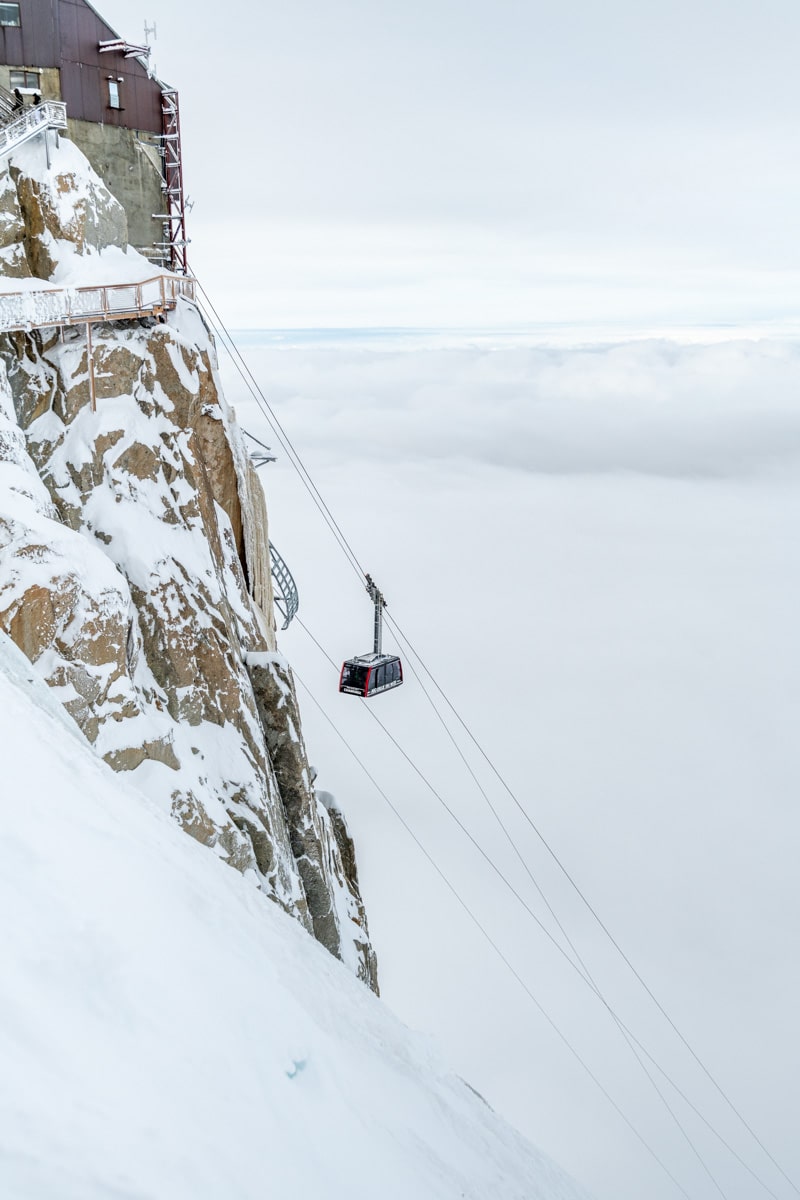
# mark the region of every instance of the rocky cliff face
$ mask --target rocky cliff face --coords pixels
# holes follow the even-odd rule
[[[314,793],[290,668],[277,652],[271,595],[266,508],[260,484],[220,389],[212,340],[196,309],[184,300],[163,324],[150,320],[95,325],[92,336],[96,410],[91,407],[87,337],[83,326],[33,330],[0,337],[0,624],[23,649],[102,757],[169,809],[185,830],[246,875],[377,991],[377,972],[358,886],[352,846],[340,813],[330,811]],[[7,292],[47,279],[92,283],[97,277],[126,283],[153,273],[142,258],[125,250],[125,215],[74,147],[64,141],[47,168],[34,142],[14,157],[0,184],[0,290]]]

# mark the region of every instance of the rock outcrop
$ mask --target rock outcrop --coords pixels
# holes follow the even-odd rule
[[[247,661],[268,750],[281,794],[293,853],[299,869],[308,901],[315,937],[336,956],[351,960],[356,973],[377,990],[377,961],[366,934],[366,916],[359,890],[353,845],[340,812],[334,808],[329,809],[316,795],[302,731],[294,681],[288,663],[275,654],[248,654]],[[332,878],[338,883],[337,891],[333,894],[329,883]]]
[[[194,306],[184,300],[164,324],[148,320],[94,326],[92,362],[83,327],[4,335],[0,342],[0,624],[24,650],[101,756],[169,810],[189,833],[244,873],[377,991],[377,972],[347,831],[316,795],[310,776],[292,675],[276,652],[269,560],[266,504],[233,415],[221,394],[212,339]],[[0,182],[0,272],[10,275],[17,262],[41,277],[64,270],[64,258],[87,259],[87,276],[109,241],[122,262],[125,215],[73,146],[46,172],[26,154]],[[123,260],[141,278],[143,261],[130,251]],[[96,407],[91,404],[89,371],[94,377]]]
[[[22,224],[20,243],[24,250],[30,274],[41,279],[51,279],[62,257],[64,245],[71,246],[79,256],[113,247],[125,249],[127,245],[127,221],[124,209],[90,168],[77,148],[65,141],[53,167],[49,167],[38,143],[34,141],[17,150],[11,161],[9,174],[16,191],[17,204]]]
[[[11,278],[28,278],[31,274],[25,249],[25,223],[22,216],[17,191],[10,174],[7,170],[0,177],[0,275]]]

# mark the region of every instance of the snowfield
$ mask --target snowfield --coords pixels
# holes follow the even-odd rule
[[[505,1123],[437,1059],[428,1042],[405,1029],[384,1005],[252,885],[192,840],[147,799],[100,761],[12,643],[0,634],[0,702],[2,706],[3,816],[0,838],[0,904],[6,916],[0,932],[0,1053],[4,1083],[0,1097],[0,1194],[12,1200],[229,1200],[273,1196],[398,1200],[579,1200],[587,1194]]]

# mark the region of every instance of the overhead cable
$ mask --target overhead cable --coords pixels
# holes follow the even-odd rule
[[[730,1109],[773,1165],[798,1196],[800,1191],[760,1139],[688,1042],[609,930],[517,797],[410,641],[389,613],[385,619],[419,664],[459,723],[583,903],[671,1028]],[[313,501],[349,563],[362,581],[366,574],[356,554],[304,464],[299,454],[267,399],[204,288],[196,281],[207,307],[206,320],[223,343],[251,395],[260,408]],[[597,992],[597,988],[576,963],[571,959],[512,886],[520,902],[581,977]],[[739,1160],[770,1194],[774,1194],[736,1154]],[[565,937],[566,933],[545,899],[547,906]],[[482,849],[463,825],[466,834],[483,855]],[[703,1116],[705,1123],[716,1133]],[[217,319],[212,321],[209,312]]]

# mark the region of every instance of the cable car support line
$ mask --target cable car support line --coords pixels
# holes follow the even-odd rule
[[[685,1198],[691,1200],[690,1195],[635,1126],[540,1002],[526,982],[494,940],[491,935],[428,851],[399,811],[308,687],[295,670],[294,675],[321,714],[358,764],[366,776],[463,910],[559,1038],[640,1143]]]
[[[332,513],[302,461],[292,442],[265,396],[204,288],[195,275],[195,282],[205,301],[205,306],[216,319],[216,323],[205,313],[209,326],[221,339],[231,357],[234,366],[242,378],[251,395],[261,409],[314,503],[360,580],[366,578],[366,573]]]
[[[541,931],[607,1011],[647,1079],[700,1164],[724,1200],[726,1195],[644,1062],[642,1054],[698,1118],[749,1175],[775,1200],[780,1200],[772,1189],[738,1153],[685,1093],[625,1022],[621,1019],[603,994],[574,944],[567,934],[505,825],[464,757],[447,726],[445,728],[496,819],[575,957],[571,958],[494,861],[480,844],[375,712],[368,708],[368,713],[378,724],[385,735],[431,793]],[[297,622],[329,664],[336,670],[336,663],[300,618]],[[343,737],[312,694],[315,703],[343,741]],[[419,683],[419,677],[412,665],[411,669]],[[441,722],[442,717],[433,706]],[[357,757],[349,744],[348,749]]]
[[[534,875],[506,825],[463,752],[452,732],[439,711],[413,664],[409,663],[409,668],[462,762],[536,890],[573,955],[576,961],[571,961],[561,946],[557,947],[578,972],[606,1009],[626,1043],[664,1105],[720,1193],[724,1194],[653,1078],[638,1051],[644,1055],[687,1105],[737,1161],[774,1200],[778,1200],[777,1195],[717,1130],[668,1074],[627,1025],[619,1018],[601,991],[598,984]],[[304,631],[311,636],[307,627],[303,625]],[[321,651],[319,643],[312,639]],[[386,733],[385,726],[379,722]]]
[[[397,637],[416,659],[468,736],[529,825],[602,931],[616,950],[675,1034],[729,1108],[775,1168],[796,1194],[800,1197],[800,1189],[783,1169],[733,1103],[664,1008],[596,911],[491,759],[412,644],[397,624],[387,616],[387,620],[392,626]],[[410,668],[419,681],[419,676],[414,670],[413,665],[409,663]]]
[[[798,1196],[800,1191],[745,1119],[680,1031],[620,946],[540,831],[418,653],[396,622],[387,616],[387,621],[418,662],[480,753],[597,923],[669,1025],[730,1109],[773,1165]],[[312,499],[352,568],[363,581],[365,574],[359,560],[253,375],[204,288],[197,280],[197,286],[219,326],[205,313],[209,325],[221,339],[251,395],[261,409]],[[569,963],[585,978],[574,962],[567,956]],[[751,1169],[742,1163],[752,1175]]]

